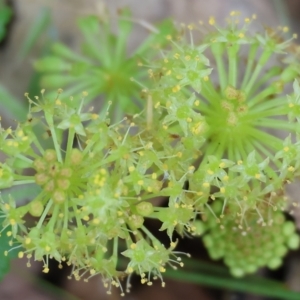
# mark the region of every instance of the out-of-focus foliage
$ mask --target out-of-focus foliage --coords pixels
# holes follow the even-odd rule
[[[3,40],[6,34],[6,27],[12,16],[12,11],[10,7],[3,3],[3,0],[0,0],[0,42]]]
[[[133,27],[130,11],[127,9],[123,9],[118,16],[118,30],[116,34],[112,32],[112,22],[111,18],[94,16],[92,15],[78,19],[78,26],[84,38],[80,53],[77,53],[60,42],[53,45],[51,54],[37,61],[35,64],[36,69],[42,73],[41,86],[44,88],[63,88],[65,96],[70,96],[85,90],[89,93],[87,100],[92,100],[101,95],[106,97],[102,100],[106,102],[112,101],[112,106],[115,116],[119,116],[123,114],[125,109],[127,113],[138,112],[138,107],[142,108],[143,104],[136,105],[138,101],[141,88],[137,82],[147,79],[145,68],[141,68],[143,59],[157,53],[152,49],[157,48],[162,48],[166,41],[166,36],[173,33],[175,29],[171,20],[165,20],[156,27],[151,27],[152,31],[144,41],[132,52],[128,55],[128,43]]]

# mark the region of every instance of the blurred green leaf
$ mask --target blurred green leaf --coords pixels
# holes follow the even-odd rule
[[[2,0],[0,2],[0,42],[5,36],[6,32],[6,28],[5,28],[7,23],[8,23],[12,16],[12,12],[11,8],[7,6],[2,4]]]
[[[19,121],[23,121],[26,117],[28,112],[28,108],[19,101],[13,96],[0,84],[0,110],[2,117],[4,114],[10,118],[11,118],[15,119]]]
[[[32,280],[32,281],[38,284],[38,287],[42,289],[49,295],[54,296],[52,297],[56,299],[73,300],[79,300],[81,299],[73,295],[64,289],[56,286],[50,283],[49,282],[38,277],[37,277]]]
[[[216,288],[220,288],[244,292],[264,296],[270,297],[273,299],[298,300],[300,299],[300,293],[289,290],[286,286],[279,282],[253,275],[254,276],[248,276],[241,278],[235,278],[230,275],[226,268],[220,267],[213,264],[195,260],[189,260],[185,261],[185,268],[189,267],[192,269],[188,271],[178,270],[168,270],[164,276],[177,280],[209,286]]]
[[[25,39],[23,43],[20,48],[19,55],[18,55],[20,60],[24,59],[24,58],[32,48],[41,35],[42,35],[49,25],[51,21],[51,17],[50,8],[42,8],[40,12],[33,22],[30,28],[29,29]]]

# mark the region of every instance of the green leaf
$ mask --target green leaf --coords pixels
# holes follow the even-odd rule
[[[6,29],[5,27],[7,23],[8,23],[12,16],[12,12],[11,8],[7,6],[0,3],[0,41],[4,38],[6,33]]]
[[[239,291],[269,297],[273,299],[298,300],[300,299],[300,293],[289,290],[285,285],[280,282],[263,278],[255,275],[250,276],[246,276],[242,278],[236,278],[232,277],[226,268],[213,264],[190,259],[185,261],[185,266],[186,268],[190,267],[191,271],[173,270],[168,270],[164,276],[177,280],[209,286],[217,288],[225,288],[231,290]]]
[[[29,52],[35,44],[36,42],[49,25],[51,21],[50,8],[43,8],[33,22],[27,34],[26,33],[26,38],[20,48],[19,55],[18,55],[20,60],[24,59],[25,57]]]
[[[26,107],[17,99],[13,96],[0,84],[0,107],[1,115],[5,115],[4,114],[10,118],[15,119],[19,120],[17,121],[22,121],[26,118],[28,111],[27,107]]]
[[[67,291],[62,288],[56,286],[50,283],[46,280],[44,280],[38,277],[31,277],[30,280],[31,281],[38,284],[36,285],[43,290],[47,295],[51,296],[55,299],[75,300],[79,300],[81,299],[73,295]]]

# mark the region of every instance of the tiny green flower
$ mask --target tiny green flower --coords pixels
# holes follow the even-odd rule
[[[146,284],[150,286],[153,284],[150,274],[153,274],[153,276],[158,277],[161,281],[162,287],[164,287],[165,283],[163,280],[162,275],[166,270],[165,266],[169,263],[169,264],[174,265],[174,263],[182,267],[183,265],[180,258],[175,259],[170,259],[170,255],[172,254],[174,244],[173,242],[171,246],[168,250],[161,244],[157,244],[151,247],[145,240],[141,240],[136,243],[131,243],[130,248],[122,253],[125,256],[131,259],[130,263],[128,264],[126,272],[131,275],[135,270],[141,277],[141,283]],[[149,276],[145,276],[148,272]],[[173,254],[176,258],[176,253]]]
[[[10,167],[5,164],[0,164],[0,187],[1,189],[11,187],[13,184],[13,179],[14,181],[13,175],[13,171]]]

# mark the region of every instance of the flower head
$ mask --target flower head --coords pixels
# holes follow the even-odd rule
[[[121,9],[117,18],[118,25],[117,34],[113,32],[111,17],[106,17],[110,14],[107,10],[102,16],[89,16],[83,17],[78,20],[78,26],[84,38],[84,42],[80,53],[76,53],[61,43],[54,43],[51,54],[35,62],[35,66],[38,71],[42,73],[41,86],[48,88],[64,88],[66,97],[78,93],[82,90],[87,90],[90,94],[86,97],[89,102],[102,95],[105,95],[105,104],[112,100],[112,107],[118,119],[124,112],[131,113],[139,110],[134,101],[139,101],[140,86],[135,82],[145,79],[145,71],[138,66],[143,64],[143,60],[142,56],[147,56],[151,54],[149,47],[157,47],[165,42],[164,35],[174,32],[174,28],[171,21],[167,20],[163,22],[156,28],[152,26],[152,32],[135,50],[131,55],[128,55],[127,43],[132,30],[133,22],[129,9]]]
[[[159,278],[164,286],[162,275],[169,264],[173,268],[183,265],[175,249],[174,232],[190,237],[205,234],[204,242],[213,258],[224,258],[235,277],[251,272],[262,266],[278,267],[286,250],[299,247],[299,238],[292,223],[286,221],[283,212],[288,204],[284,186],[300,174],[298,109],[299,85],[294,79],[297,72],[288,64],[283,72],[281,66],[269,66],[265,64],[274,56],[281,55],[291,41],[282,42],[277,33],[268,30],[263,34],[251,35],[248,31],[251,19],[245,19],[242,26],[238,26],[238,14],[233,12],[227,28],[220,28],[212,18],[208,22],[216,31],[207,35],[200,47],[195,44],[192,33],[188,43],[183,36],[174,38],[168,34],[166,39],[171,47],[161,52],[162,57],[154,62],[148,73],[153,82],[152,87],[141,92],[146,99],[146,108],[141,113],[127,116],[115,123],[110,122],[108,109],[96,114],[85,106],[86,91],[80,98],[64,98],[60,89],[56,98],[39,96],[32,99],[26,94],[30,107],[27,121],[17,125],[15,129],[0,127],[0,149],[8,158],[0,166],[0,190],[7,190],[16,186],[35,186],[37,193],[31,196],[28,203],[18,205],[13,197],[1,200],[1,214],[3,230],[9,230],[11,245],[18,240],[19,257],[23,257],[43,261],[45,273],[49,272],[49,257],[73,266],[71,275],[77,280],[101,274],[105,287],[117,286],[124,292],[119,278],[136,272],[141,278],[141,282],[151,285],[153,279]],[[170,247],[165,246],[146,226],[146,218],[157,218],[170,240]],[[154,204],[157,197],[168,197],[168,204],[163,207]],[[36,218],[36,224],[28,226],[25,217],[28,213]],[[279,128],[284,133],[284,141],[276,136],[271,130]],[[247,55],[245,70],[238,68],[245,51]],[[283,88],[290,85],[295,91],[286,98]],[[127,261],[127,267],[122,269],[119,263],[121,254]],[[92,22],[88,24],[94,31],[98,27]],[[257,248],[273,255],[261,255]],[[187,26],[189,31],[195,30],[194,26]],[[276,239],[272,251],[272,238]],[[240,259],[247,255],[246,261]],[[128,280],[126,290],[130,287]]]
[[[195,27],[183,26],[189,33],[167,38],[170,42],[170,49],[163,51],[161,57],[151,67],[151,77],[154,83],[149,90],[153,103],[153,107],[164,119],[166,131],[173,132],[183,130],[183,134],[178,133],[178,138],[183,144],[188,137],[198,132],[206,141],[199,146],[201,160],[198,167],[189,177],[189,191],[177,195],[178,206],[187,193],[190,205],[204,217],[221,227],[227,228],[227,220],[222,218],[228,215],[241,227],[248,227],[252,230],[266,223],[266,214],[274,217],[278,215],[278,210],[284,210],[287,206],[284,188],[285,184],[293,181],[299,172],[299,160],[298,156],[299,134],[298,102],[299,94],[298,71],[294,68],[297,58],[289,49],[294,38],[284,41],[280,33],[288,31],[283,28],[276,30],[267,29],[262,33],[252,34],[249,29],[254,17],[241,20],[238,12],[233,12],[228,20],[228,26],[224,28],[218,25],[213,17],[209,20],[212,30],[203,38],[203,42],[199,45],[194,41],[193,34]],[[221,208],[216,211],[211,208],[213,202],[221,203]],[[284,137],[284,142],[273,131],[278,129]],[[164,228],[172,226],[164,217]],[[265,231],[280,230],[273,225]],[[288,87],[291,94],[286,97]],[[232,243],[226,240],[226,245]]]
[[[49,259],[55,258],[61,267],[63,262],[73,266],[71,277],[87,279],[101,273],[105,285],[110,290],[111,286],[118,286],[122,290],[119,277],[125,274],[118,266],[120,254],[128,258],[127,274],[137,272],[145,282],[145,276],[149,272],[148,285],[152,276],[158,276],[163,282],[162,275],[167,264],[173,265],[170,257],[175,255],[172,234],[174,229],[162,228],[168,231],[172,247],[167,250],[143,223],[147,217],[166,215],[168,208],[156,208],[151,201],[156,197],[168,193],[170,186],[178,182],[180,190],[184,179],[195,170],[190,167],[191,159],[181,144],[171,146],[173,138],[166,134],[164,143],[154,139],[155,131],[144,132],[144,118],[137,114],[130,119],[125,118],[116,124],[111,124],[106,114],[102,117],[87,109],[84,104],[86,93],[80,98],[65,99],[59,90],[56,99],[46,98],[43,90],[41,97],[30,98],[26,93],[30,106],[27,122],[17,124],[16,129],[1,129],[1,138],[0,150],[7,155],[8,159],[0,165],[0,189],[5,190],[14,186],[34,186],[37,191],[37,195],[29,195],[30,202],[17,205],[16,200],[11,196],[9,202],[3,199],[1,203],[1,215],[3,230],[9,230],[11,238],[11,246],[16,242],[20,257],[27,256],[29,267],[31,258],[43,262],[43,272],[49,272]],[[183,206],[174,217],[183,226],[189,226],[194,211],[189,206],[188,210],[189,214],[184,213]],[[179,157],[182,165],[171,175],[166,175],[178,161]],[[36,219],[35,225],[29,225],[26,219],[27,213]],[[163,187],[164,175],[169,182],[169,187]]]

